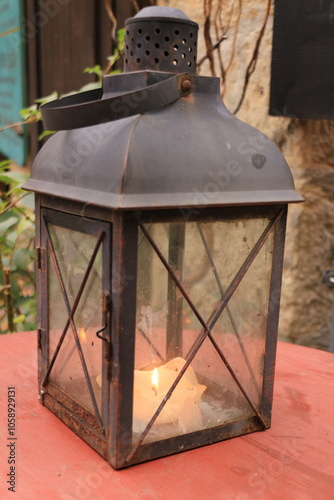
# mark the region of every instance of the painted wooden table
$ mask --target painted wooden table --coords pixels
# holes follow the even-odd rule
[[[334,355],[304,347],[280,343],[278,349],[272,429],[252,434],[115,472],[105,461],[38,402],[36,372],[36,333],[32,332],[0,336],[0,499],[35,500],[41,499],[56,500],[173,500],[334,500]],[[7,475],[10,471],[8,461],[10,450],[7,427],[8,387],[15,387],[17,408],[17,423],[15,449],[17,462],[15,471],[16,492],[7,491]]]

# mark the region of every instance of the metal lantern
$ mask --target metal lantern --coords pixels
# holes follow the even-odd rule
[[[288,166],[277,148],[260,132],[236,119],[222,104],[219,92],[219,79],[195,76],[198,26],[177,9],[153,7],[144,9],[126,24],[125,74],[104,77],[103,90],[63,98],[42,107],[46,128],[59,131],[49,139],[36,158],[26,189],[36,192],[36,232],[37,254],[39,385],[41,401],[116,469],[270,427],[279,302],[287,205],[302,200],[296,192]]]

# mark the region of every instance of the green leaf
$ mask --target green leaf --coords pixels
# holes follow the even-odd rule
[[[125,28],[124,28],[117,30],[117,46],[120,52],[123,52],[124,48],[125,40]]]
[[[117,30],[117,40],[118,42],[123,41],[124,41],[125,37],[125,28],[120,28],[122,29]]]
[[[26,316],[22,314],[21,314],[15,318],[14,319],[14,324],[24,323]]]
[[[3,261],[3,265],[8,267],[9,263],[9,261],[6,256],[10,253],[14,245],[13,244],[9,239],[4,236],[0,234],[0,242],[1,254]]]
[[[108,56],[107,59],[110,63],[112,67],[120,57],[118,50],[116,50],[112,56]]]
[[[19,248],[14,254],[12,260],[12,271],[18,272],[22,272],[22,270],[26,269],[28,264],[30,260],[30,258],[29,254],[27,254],[26,250],[22,248]]]
[[[0,205],[0,213],[1,215],[4,211],[5,212],[6,207],[8,206],[10,202],[8,201],[10,200],[3,200],[5,201],[0,200],[1,201],[3,202]]]
[[[12,172],[8,172],[0,174],[0,180],[5,183],[8,184],[16,183],[18,184],[22,184],[27,181],[28,177],[28,175],[22,172],[14,172],[10,171]]]
[[[79,92],[83,92],[91,90],[94,90],[102,87],[102,82],[100,81],[96,81],[98,82],[92,82],[85,85],[79,89]]]
[[[45,130],[38,136],[38,140],[40,141],[44,139],[46,137],[50,135],[52,135],[56,133],[56,131],[46,130]]]
[[[87,67],[84,69],[84,73],[93,74],[94,74],[100,78],[102,78],[102,70],[100,65],[96,65],[93,67]]]
[[[20,290],[17,284],[13,278],[12,273],[11,275],[11,294],[15,304],[16,302],[14,301],[17,301],[20,297]]]
[[[60,97],[61,99],[65,97],[69,97],[69,96],[77,94],[77,91],[72,91],[68,92],[63,94],[62,93]]]
[[[43,97],[35,100],[35,102],[39,104],[43,104],[56,100],[58,97],[58,92],[55,91],[50,94],[51,95],[45,96]]]
[[[40,113],[39,112],[37,108],[37,104],[35,104],[31,106],[26,108],[22,108],[20,111],[20,114],[24,120],[26,120],[34,116],[36,116]]]
[[[18,223],[18,218],[13,216],[10,216],[4,221],[0,223],[0,234],[3,235],[4,235],[6,231],[13,226]]]
[[[34,219],[35,203],[35,201],[34,194],[30,192],[25,195],[20,202],[20,206],[21,206],[28,210],[27,216],[28,215]]]
[[[33,230],[34,226],[31,221],[30,221],[26,219],[21,219],[18,224],[17,229],[17,233],[19,237],[23,232],[24,232],[27,230]]]
[[[3,160],[1,161],[0,162],[0,170],[5,170],[10,166],[11,162],[11,160]]]
[[[15,231],[9,231],[7,235],[7,245],[11,248],[15,246],[15,244],[17,237],[17,232]]]

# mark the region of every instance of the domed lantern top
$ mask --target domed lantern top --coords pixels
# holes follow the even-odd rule
[[[296,193],[290,171],[282,155],[273,143],[259,131],[237,119],[226,108],[220,99],[218,78],[195,76],[198,26],[179,10],[170,8],[148,7],[126,22],[125,74],[105,76],[103,80],[103,90],[84,93],[54,101],[41,107],[45,126],[51,130],[60,130],[44,146],[34,162],[30,179],[24,187],[28,190],[115,209],[203,206],[217,206],[298,202],[303,199]]]

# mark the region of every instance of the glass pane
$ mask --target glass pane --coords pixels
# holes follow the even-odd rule
[[[269,304],[269,297],[273,246],[274,240],[273,234],[271,234],[254,261],[233,295],[228,306],[213,329],[213,336],[220,348],[225,354],[232,368],[237,375],[240,382],[258,409],[261,405],[261,399],[267,323],[267,315]]]
[[[102,350],[101,341],[96,336],[96,332],[102,328],[102,247],[100,247],[82,294],[74,316],[74,322],[77,332],[81,349],[98,406],[101,412],[101,370]],[[75,301],[97,241],[97,237],[50,224],[49,228],[51,237],[71,309]],[[50,380],[61,389],[93,413],[94,409],[78,348],[70,325],[50,375]],[[51,360],[69,316],[56,273],[51,255],[49,251],[49,333],[50,339],[49,358]]]
[[[212,335],[216,345],[208,338],[204,339],[201,322],[168,274],[167,270],[145,236],[140,233],[139,247],[137,297],[137,322],[135,356],[133,429],[135,442],[139,439],[178,374],[191,354],[196,354],[143,442],[154,441],[242,419],[254,415],[254,411],[226,367],[222,358],[226,359],[237,377],[243,389],[256,407],[260,408],[263,373],[263,367],[273,246],[274,239],[271,234],[238,287],[229,304],[214,324]],[[208,324],[217,312],[225,292],[270,221],[266,219],[249,219],[235,221],[195,222],[152,224],[146,228],[188,295],[204,322]]]

